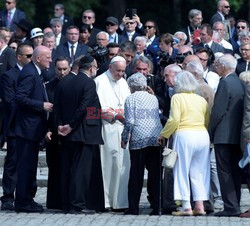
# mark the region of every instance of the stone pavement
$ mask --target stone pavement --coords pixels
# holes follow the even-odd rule
[[[143,188],[143,191],[140,203],[141,212],[139,216],[126,215],[126,216],[121,213],[113,213],[113,212],[90,215],[76,214],[78,215],[64,214],[60,211],[50,210],[45,209],[45,210],[42,214],[34,213],[17,213],[9,211],[0,211],[0,225],[3,226],[21,226],[19,225],[32,226],[71,226],[78,225],[89,226],[93,225],[98,226],[104,225],[109,226],[124,226],[133,225],[138,226],[143,225],[148,226],[159,225],[170,226],[174,225],[179,226],[207,225],[214,226],[220,225],[227,226],[231,225],[234,226],[250,226],[250,218],[247,219],[235,217],[215,217],[211,216],[193,217],[174,217],[169,215],[155,216],[149,216],[148,214],[150,211],[149,206],[146,200],[146,188]],[[242,189],[242,199],[241,206],[243,212],[250,207],[250,195],[247,189]],[[46,194],[46,187],[39,187],[35,200],[45,206]]]
[[[63,226],[61,225],[70,226],[79,225],[88,226],[92,225],[99,226],[103,225],[110,226],[144,225],[148,226],[159,225],[170,226],[174,225],[179,226],[207,225],[214,226],[221,225],[226,226],[230,225],[235,226],[244,226],[242,225],[250,226],[250,218],[247,219],[235,217],[221,217],[221,218],[212,216],[196,217],[174,217],[169,215],[155,216],[150,216],[148,215],[151,210],[147,201],[146,195],[146,189],[144,186],[140,202],[140,216],[125,215],[121,213],[115,213],[111,212],[105,213],[100,213],[93,215],[84,215],[80,214],[76,215],[68,214],[64,214],[60,211],[52,210],[46,210],[41,214],[35,213],[17,213],[9,211],[0,211],[0,226],[18,226],[22,225],[29,226]],[[47,170],[45,158],[45,153],[40,152],[39,156],[38,181],[38,186],[39,186],[35,201],[41,204],[45,207],[46,197],[46,192]],[[242,189],[241,211],[243,212],[250,208],[250,195],[247,188]],[[0,151],[0,178],[2,177],[1,172],[5,153]],[[0,195],[2,195],[2,189],[0,186]]]

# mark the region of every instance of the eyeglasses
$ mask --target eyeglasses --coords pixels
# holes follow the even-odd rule
[[[32,56],[32,54],[21,54],[19,55],[26,56],[27,58],[31,58]]]
[[[127,22],[126,25],[131,25],[135,23],[136,22]]]
[[[115,24],[111,23],[106,23],[106,26],[115,26]]]
[[[83,16],[84,19],[89,19],[89,20],[93,18],[89,16]]]
[[[239,29],[242,28],[240,29],[245,29],[247,27],[243,26],[238,26],[235,28]]]
[[[99,69],[98,66],[94,65],[90,65],[93,67],[97,70]]]
[[[224,6],[224,8],[230,8],[230,6]]]
[[[145,26],[144,25],[145,29],[150,29],[154,27],[155,26]]]
[[[250,51],[250,49],[248,49],[240,48],[240,51]]]

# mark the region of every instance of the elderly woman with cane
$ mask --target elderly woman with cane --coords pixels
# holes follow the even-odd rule
[[[161,133],[163,137],[168,138],[173,134],[173,149],[177,151],[178,157],[175,165],[173,169],[174,177],[174,199],[182,201],[182,208],[176,212],[172,212],[172,215],[179,216],[205,215],[203,201],[209,199],[210,171],[210,156],[209,147],[210,143],[207,129],[209,118],[209,112],[208,105],[205,99],[195,93],[197,89],[198,85],[197,81],[191,73],[187,71],[182,71],[177,74],[175,78],[175,93],[171,100],[170,116],[164,128]],[[194,211],[191,207],[190,198],[191,195],[190,188],[191,186],[193,198],[195,202]]]
[[[157,139],[159,136],[162,129],[159,114],[159,105],[156,97],[146,91],[147,85],[146,77],[140,73],[136,73],[129,77],[127,81],[132,93],[125,101],[125,123],[122,135],[122,146],[125,147],[129,143],[129,147],[131,164],[128,188],[128,194],[129,208],[124,214],[139,215],[139,203],[143,185],[144,173],[144,168],[146,167],[148,171],[148,178],[153,178],[150,182],[152,186],[152,200],[151,205],[153,209],[149,215],[159,215],[159,209],[160,184],[161,174],[160,165],[161,154],[160,149],[157,143]]]

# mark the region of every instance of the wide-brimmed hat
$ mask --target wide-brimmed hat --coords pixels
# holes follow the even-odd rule
[[[15,24],[20,28],[25,31],[30,32],[31,28],[32,30],[32,26],[26,19],[22,19],[18,22],[14,22],[14,24]]]

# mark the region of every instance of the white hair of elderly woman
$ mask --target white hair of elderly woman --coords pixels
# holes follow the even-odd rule
[[[184,70],[184,71],[179,72],[175,77],[175,88],[174,86],[175,93],[185,93],[196,92],[196,91],[198,87],[198,83],[194,76],[189,72]]]
[[[141,73],[137,72],[139,73],[132,74],[128,79],[127,82],[130,88],[132,93],[136,91],[141,91],[146,89],[147,85],[147,80],[145,76]]]
[[[243,71],[245,72],[241,72],[239,76],[240,80],[246,83],[247,84],[249,84],[250,82],[250,71]]]

